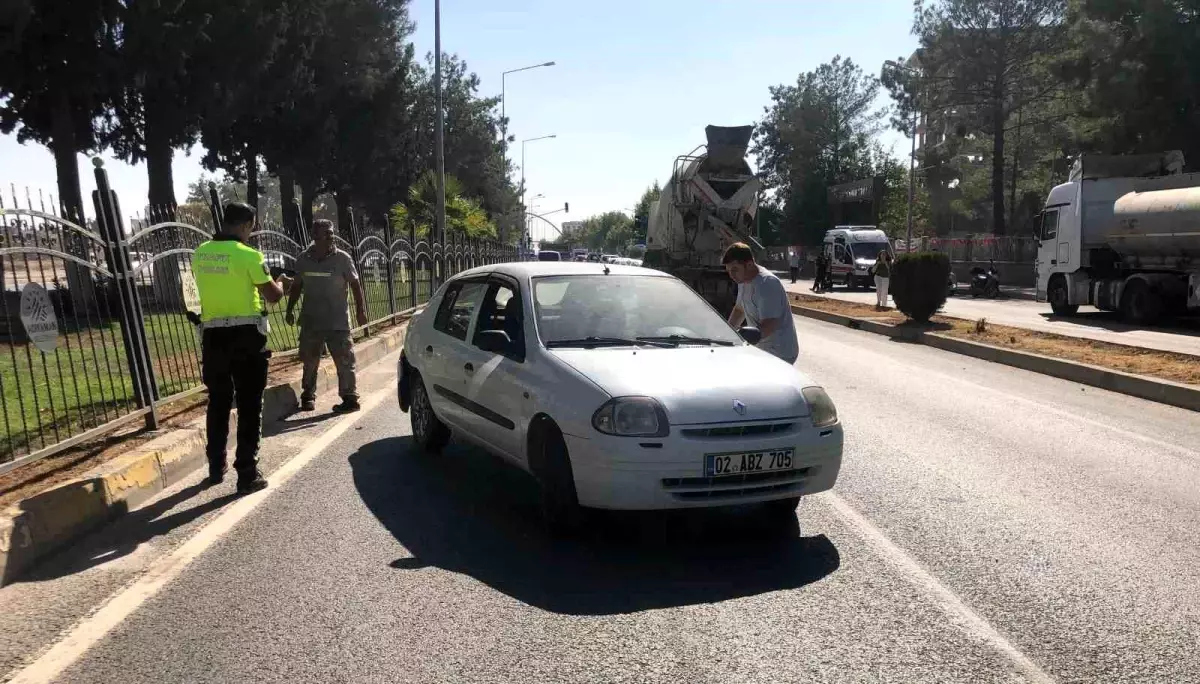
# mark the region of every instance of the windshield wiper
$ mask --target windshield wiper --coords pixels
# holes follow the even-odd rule
[[[724,346],[733,346],[733,343],[725,340],[718,340],[709,338],[685,336],[676,334],[667,336],[641,336],[636,339],[640,341],[670,343],[676,346],[679,344],[702,344]]]
[[[675,346],[668,342],[640,338],[634,339],[607,337],[590,336],[585,338],[577,339],[553,340],[545,343],[546,348],[569,347],[580,347],[591,348],[605,346],[641,346],[650,345],[662,347]]]

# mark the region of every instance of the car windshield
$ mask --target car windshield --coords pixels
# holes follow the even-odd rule
[[[649,339],[662,340],[692,338],[682,343],[706,343],[695,341],[706,340],[722,345],[739,344],[741,339],[713,309],[681,281],[667,276],[588,275],[544,277],[534,279],[534,294],[539,338],[547,345],[591,338],[609,341]]]
[[[870,242],[862,242],[858,243],[852,243],[851,248],[856,259],[861,259],[874,260],[878,258],[880,251],[887,251],[889,247],[888,243],[878,242],[880,243]]]

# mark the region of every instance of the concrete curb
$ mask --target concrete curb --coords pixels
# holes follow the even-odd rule
[[[791,306],[793,313],[811,318],[925,345],[1066,380],[1194,411],[1200,411],[1200,388],[1170,381],[1147,377],[1081,363],[964,340],[937,333],[908,329],[804,307],[793,302]]]
[[[167,432],[115,459],[102,464],[79,478],[62,483],[19,502],[0,512],[0,587],[10,583],[39,560],[100,526],[133,510],[160,492],[190,476],[197,470],[206,467],[204,423],[203,418],[183,428]],[[355,346],[357,365],[360,369],[378,361],[403,346],[407,326],[406,321]],[[301,388],[298,379],[270,386],[264,394],[263,425],[285,418],[297,409]],[[336,371],[330,361],[322,364],[318,377],[317,390],[319,394],[337,388]],[[231,436],[236,430],[236,410],[231,417]]]

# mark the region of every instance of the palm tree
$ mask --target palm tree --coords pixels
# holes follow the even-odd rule
[[[456,178],[447,174],[445,184],[447,233],[460,237],[496,239],[497,234],[496,228],[476,199],[463,196],[462,183]],[[431,171],[425,173],[410,187],[406,203],[398,203],[391,208],[390,215],[393,225],[402,230],[408,230],[412,225],[418,238],[427,238],[436,220],[437,192],[436,175]]]

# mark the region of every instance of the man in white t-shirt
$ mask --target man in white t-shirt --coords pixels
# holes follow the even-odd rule
[[[783,283],[771,272],[755,263],[753,252],[749,246],[743,243],[735,243],[726,250],[722,260],[728,274],[738,285],[737,302],[728,320],[729,324],[736,329],[745,323],[759,329],[762,337],[756,346],[790,363],[794,363],[798,356],[798,343],[789,301]]]

